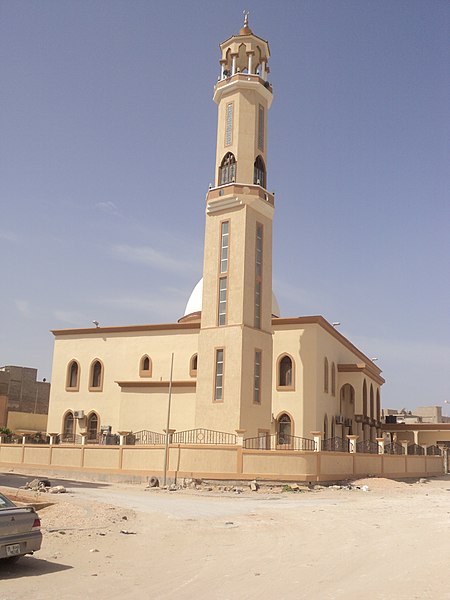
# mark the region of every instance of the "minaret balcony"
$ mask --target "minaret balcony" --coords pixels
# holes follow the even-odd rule
[[[266,191],[262,186],[254,184],[234,183],[230,183],[216,187],[211,187],[207,194],[207,203],[223,198],[223,199],[232,197],[243,196],[256,196],[273,207],[274,205],[274,195]]]
[[[260,75],[256,74],[242,73],[243,72],[232,75],[225,76],[218,81],[214,88],[214,101],[218,103],[224,92],[228,91],[235,87],[254,89],[256,85],[263,95],[267,97],[268,106],[270,107],[273,97],[273,90],[271,84],[263,79]]]

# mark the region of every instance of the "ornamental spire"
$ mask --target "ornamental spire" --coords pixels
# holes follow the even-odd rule
[[[252,34],[252,32],[248,25],[248,18],[250,13],[247,9],[243,11],[244,18],[244,22],[243,26],[240,30],[239,34],[241,35],[245,35]]]

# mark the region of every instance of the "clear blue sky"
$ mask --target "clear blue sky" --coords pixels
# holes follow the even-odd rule
[[[218,43],[240,30],[243,8],[249,8],[252,31],[269,41],[272,54],[270,78],[275,96],[269,119],[268,188],[276,192],[273,283],[283,316],[318,315],[342,323],[340,330],[370,357],[376,357],[387,381],[382,392],[383,406],[409,407],[450,401],[450,7],[448,0],[332,0],[235,2],[78,0],[1,1],[0,45],[1,69],[0,198],[1,210],[0,363],[38,367],[40,377],[50,379],[53,341],[50,329],[90,326],[95,318],[104,326],[177,321],[202,270],[205,193],[213,180],[216,116],[212,93],[219,71]]]

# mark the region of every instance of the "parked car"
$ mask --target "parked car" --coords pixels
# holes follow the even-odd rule
[[[39,517],[33,507],[19,507],[6,497],[0,493],[0,559],[16,560],[22,556],[28,554],[32,554],[40,549],[42,541],[41,524]]]

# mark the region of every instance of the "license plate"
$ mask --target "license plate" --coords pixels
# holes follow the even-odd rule
[[[13,544],[11,545],[7,545],[6,548],[6,556],[15,556],[20,554],[20,544]]]

